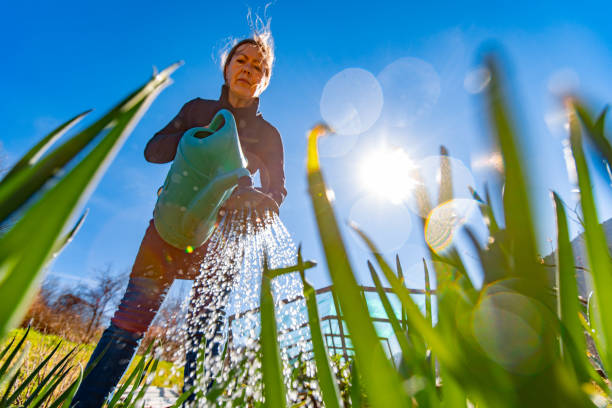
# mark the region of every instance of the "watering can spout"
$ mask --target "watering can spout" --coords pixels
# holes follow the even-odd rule
[[[154,223],[161,237],[170,244],[178,248],[199,247],[208,239],[214,230],[218,212],[237,185],[239,177],[250,176],[245,157],[241,149],[235,120],[230,111],[220,110],[214,117],[208,126],[192,128],[185,132],[180,141],[174,161],[169,171],[158,199],[154,213]]]

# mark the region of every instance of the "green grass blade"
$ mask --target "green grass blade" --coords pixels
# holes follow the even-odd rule
[[[422,260],[424,269],[425,289],[425,298],[426,318],[432,327],[433,325],[432,305],[431,300],[431,292],[430,277],[428,268],[424,257]]]
[[[440,376],[442,380],[442,389],[441,389],[443,404],[444,407],[461,408],[465,408],[467,405],[467,397],[464,389],[456,380],[453,376],[447,373],[443,367],[440,368]],[[502,406],[501,402],[498,406]]]
[[[135,384],[137,387],[141,385],[146,377],[147,374],[150,369],[154,366],[156,367],[158,365],[154,362],[157,360],[153,358],[155,357],[150,357],[145,363],[144,368],[141,373],[140,372]],[[148,354],[147,352],[143,357],[143,361],[144,360],[150,355],[150,350]],[[152,347],[155,342],[151,342],[149,345],[149,349],[152,349]]]
[[[416,355],[416,349],[410,342],[404,330],[402,330],[400,323],[384,290],[381,282],[372,263],[368,260],[367,264],[378,295],[392,327],[402,353],[403,366],[405,371],[405,378],[411,381],[424,381],[422,389],[414,390],[413,395],[419,406],[436,407],[439,402],[436,392],[435,383],[435,370],[432,370],[430,366],[426,366],[427,358],[425,353],[419,356]]]
[[[125,382],[119,388],[113,395],[113,396],[108,404],[108,408],[112,408],[116,406],[120,399],[125,393],[129,386],[136,387],[136,381],[138,377],[144,368],[144,359],[143,357],[137,366],[130,374]]]
[[[527,295],[535,298],[552,307],[552,300],[547,292],[548,283],[545,268],[536,267],[537,253],[534,225],[529,197],[528,182],[522,163],[526,162],[521,157],[518,141],[501,80],[501,74],[496,59],[490,55],[485,63],[491,75],[491,80],[487,88],[486,97],[486,103],[489,110],[489,119],[495,140],[499,145],[503,158],[505,174],[505,185],[503,197],[503,203],[506,231],[512,243],[511,247],[515,267],[508,270],[510,277],[521,278],[520,291]]]
[[[310,131],[308,138],[308,150],[307,167],[309,190],[320,236],[333,286],[341,307],[344,320],[351,335],[355,349],[355,358],[360,367],[369,367],[362,374],[365,389],[372,407],[386,408],[407,406],[409,402],[406,393],[403,389],[399,378],[383,349],[371,320],[366,318],[369,314],[366,304],[360,294],[360,289],[350,264],[335,216],[327,195],[327,189],[320,168],[318,156],[317,139],[326,131],[326,127],[319,125]]]
[[[68,364],[72,355],[78,347],[74,347],[71,351],[66,354],[40,381],[38,385],[35,390],[31,393],[29,398],[25,402],[24,406],[28,406],[34,403],[34,401],[39,399],[41,395],[43,395],[53,382],[53,378],[57,378],[56,372],[60,373],[64,372],[65,368]]]
[[[51,146],[54,143],[83,118],[92,111],[91,110],[87,110],[64,123],[55,129],[41,140],[20,159],[4,177],[0,183],[1,185],[14,176],[18,172],[36,163],[40,158]]]
[[[279,346],[275,312],[271,284],[271,279],[267,272],[268,271],[267,258],[264,256],[264,263],[260,295],[260,299],[261,333],[260,338],[262,354],[262,373],[264,389],[265,406],[272,408],[280,408],[286,406],[286,393]]]
[[[50,382],[49,381],[43,389],[31,403],[29,406],[33,408],[38,408],[42,406],[53,393],[59,385],[66,377],[72,368],[71,366],[66,369],[62,369]]]
[[[510,255],[505,248],[506,245],[504,231],[500,230],[494,235],[489,235],[489,245],[485,248],[481,247],[479,240],[471,227],[464,227],[464,230],[473,247],[477,253],[476,259],[479,263],[484,275],[483,285],[489,285],[504,279],[509,275],[508,271],[511,267],[512,263]]]
[[[411,297],[409,292],[393,272],[387,263],[382,257],[373,242],[357,227],[354,224],[352,227],[363,240],[370,249],[392,289],[406,310],[409,326],[423,337],[427,343],[436,353],[442,353],[438,355],[448,364],[459,370],[459,366],[455,363],[457,356],[453,356],[447,348],[445,343],[440,337],[422,314],[419,308]]]
[[[349,393],[352,408],[360,408],[365,406],[362,396],[362,391],[360,378],[356,363],[353,361],[350,367],[351,376],[351,380],[350,384]]]
[[[154,359],[153,363],[148,371],[145,367],[143,378],[138,382],[141,384],[140,389],[133,402],[132,406],[135,406],[138,402],[142,401],[147,390],[153,382],[157,368],[159,364],[159,359]],[[132,399],[132,395],[136,388],[133,388],[130,393],[126,399],[126,405],[130,404]],[[150,379],[146,381],[148,376]]]
[[[107,147],[102,142],[89,156],[30,208],[10,231],[0,239],[0,267],[4,266],[6,275],[0,286],[0,295],[5,295],[13,301],[0,304],[0,334],[4,334],[18,323],[21,319],[33,292],[42,276],[40,272],[56,247],[59,234],[81,200],[83,194],[87,191],[95,177],[97,171],[109,152],[105,150],[103,156],[99,159],[100,147]],[[127,123],[125,119],[115,128],[109,132],[110,141],[117,138]],[[19,248],[27,241],[39,250],[35,252],[27,251]],[[42,225],[39,222],[45,218],[48,222]]]
[[[302,279],[304,294],[308,314],[308,318],[315,363],[317,370],[317,377],[320,387],[323,401],[326,407],[333,408],[339,408],[342,406],[340,394],[337,383],[330,364],[328,351],[323,338],[318,310],[316,295],[314,287],[305,279],[304,272],[304,268],[300,271]],[[301,247],[298,251],[298,264],[302,264]]]
[[[227,388],[229,383],[237,376],[242,372],[244,372],[246,366],[248,362],[248,358],[243,358],[238,365],[230,369],[230,370],[227,374],[227,380],[222,383],[217,379],[214,383],[212,387],[206,394],[206,399],[210,402],[214,404]],[[225,357],[226,348],[224,351],[224,356],[221,360],[223,361]]]
[[[427,347],[423,339],[415,330],[411,330],[408,324],[408,320],[406,311],[402,303],[400,301],[401,307],[402,319],[404,330],[408,335],[414,349],[414,354],[421,356],[425,359],[427,358]],[[396,261],[397,275],[399,279],[402,286],[405,286],[405,282],[402,268],[399,257],[400,256],[396,255]],[[435,369],[430,372],[435,373]]]
[[[114,407],[125,392],[130,386],[137,388],[138,380],[141,376],[144,369],[145,369],[146,357],[151,351],[154,342],[151,342],[147,349],[135,368],[130,374],[126,380],[118,390],[114,394],[111,400],[108,405],[109,408]]]
[[[488,223],[490,234],[496,234],[500,229],[499,224],[494,214],[492,202],[489,189],[488,184],[485,184],[485,191],[486,203],[488,207],[489,225]]]
[[[432,293],[430,281],[430,276],[426,261],[423,257],[422,262],[423,260],[425,283],[425,299],[426,319],[433,328],[432,298]],[[436,369],[435,364],[435,358],[432,352],[429,357],[430,361],[430,368],[435,378]]]
[[[11,348],[14,343],[16,336],[14,336],[8,344],[6,344],[2,351],[0,353],[0,359],[1,361]]]
[[[573,341],[573,339],[561,321],[559,323],[564,354],[566,364],[575,376],[575,383],[585,384],[591,381],[598,385],[604,393],[610,396],[612,391],[601,375],[598,374],[590,360],[585,349],[579,349]],[[584,320],[584,316],[579,315],[579,320],[582,325]],[[597,365],[601,368],[599,360]]]
[[[580,128],[575,113],[570,111],[570,142],[575,163],[581,195],[580,199],[585,230],[584,234],[586,250],[591,272],[594,282],[594,293],[597,304],[595,321],[600,323],[602,327],[597,327],[596,335],[601,336],[599,343],[601,348],[599,351],[608,372],[612,367],[612,311],[612,303],[607,298],[612,291],[612,265],[604,231],[599,223],[592,190],[592,185],[583,149]]]
[[[168,408],[180,408],[183,404],[193,393],[195,389],[195,387],[193,387],[188,390],[187,391],[182,393],[174,404],[170,407]]]
[[[449,330],[448,327],[458,329],[457,325],[447,325],[445,332],[439,329],[441,321],[451,321],[461,324],[455,320],[457,310],[448,305],[459,306],[465,309],[465,304],[471,300],[456,282],[449,284],[445,294],[446,302],[441,301],[441,289],[446,279],[444,276],[449,274],[443,268],[455,268],[450,265],[443,263],[435,264],[440,267],[436,269],[438,283],[436,294],[438,305],[438,325],[434,329],[422,314],[419,308],[411,297],[410,293],[393,272],[370,239],[356,227],[352,226],[370,249],[395,294],[406,309],[409,327],[412,333],[416,332],[423,338],[441,366],[450,375],[462,386],[479,393],[479,397],[491,404],[498,395],[494,388],[498,386],[505,388],[510,385],[507,376],[481,354],[472,347],[467,348],[468,344],[460,338],[458,330]],[[512,402],[507,398],[499,406],[512,406]],[[488,383],[488,387],[480,387],[484,383]]]
[[[64,392],[49,408],[56,408],[60,406],[60,405],[64,408],[70,408],[71,403],[84,377],[83,371],[82,367],[79,367],[79,375],[73,382]]]
[[[87,364],[85,371],[82,378],[86,378],[99,362],[111,346],[111,344],[108,344],[104,349],[91,364]]]
[[[168,82],[168,78],[164,75],[164,81],[154,80],[147,86],[145,95],[126,111],[121,111],[116,118],[115,125],[86,157],[55,185],[42,196],[0,240],[0,270],[3,275],[0,279],[0,298],[4,300],[0,304],[0,338],[4,335],[22,319],[33,293],[42,277],[41,271],[56,245],[59,235],[81,203],[87,198],[129,134],[132,127],[157,94]],[[30,248],[37,248],[32,252]]]
[[[56,242],[55,246],[52,251],[52,258],[56,257],[72,240],[83,224],[89,211],[87,208],[70,231],[62,237]]]
[[[412,358],[413,352],[413,348],[400,325],[396,315],[384,290],[381,282],[371,262],[369,260],[367,264],[378,295],[382,304],[384,310],[387,315],[402,352],[402,357],[406,365],[411,366],[414,359]]]
[[[58,350],[61,344],[60,340],[54,348],[37,366],[19,386],[8,400],[6,405],[11,405],[19,396],[39,374],[49,361],[55,354]]]
[[[0,184],[0,221],[4,220],[28,200],[48,181],[61,169],[85,148],[106,128],[110,126],[128,111],[134,110],[134,106],[148,99],[150,95],[160,91],[163,87],[169,83],[169,76],[180,64],[174,64],[153,78],[122,101],[96,122],[64,143],[33,165],[22,169],[4,183]]]
[[[584,125],[587,131],[587,136],[607,165],[609,169],[612,168],[612,146],[605,135],[605,121],[610,106],[606,106],[596,121],[593,121],[590,114],[581,102],[575,102],[575,106],[576,112],[581,121]],[[610,176],[608,175],[608,180]]]
[[[494,387],[508,388],[509,383],[506,375],[490,363],[485,356],[475,353],[474,348],[466,348],[466,344],[460,337],[461,332],[449,330],[439,332],[440,321],[451,320],[447,318],[443,319],[441,315],[445,313],[455,316],[457,309],[450,309],[442,304],[440,291],[444,281],[444,276],[449,274],[443,268],[454,269],[451,265],[440,263],[436,269],[438,277],[438,287],[435,292],[438,302],[439,324],[433,329],[421,312],[408,291],[393,272],[370,239],[360,229],[353,227],[370,249],[378,264],[390,284],[393,291],[406,308],[409,326],[412,333],[416,332],[422,337],[437,360],[446,373],[453,376],[454,380],[463,387],[478,393],[479,398],[491,404],[498,396]],[[458,305],[465,309],[465,303],[470,300],[469,296],[464,296],[461,286],[456,283],[448,286],[445,305]],[[507,397],[503,404],[498,402],[496,406],[512,406],[511,400]],[[488,383],[488,387],[479,387],[484,383]]]
[[[471,296],[477,295],[477,292],[457,251],[453,246],[445,251],[445,255],[441,255],[430,249],[429,252],[431,259],[434,263],[434,265],[438,265],[443,264],[452,270],[452,276],[456,275],[457,281],[461,283],[462,288]]]
[[[579,350],[586,350],[586,344],[583,331],[578,317],[580,312],[578,297],[578,290],[575,275],[575,268],[572,249],[569,236],[566,213],[562,202],[559,196],[553,192],[552,194],[556,212],[557,226],[556,278],[558,284],[557,309],[558,314],[561,321]],[[587,380],[582,377],[581,381]],[[563,343],[562,346],[562,356],[563,354]],[[563,357],[567,359],[568,355]]]
[[[273,269],[268,270],[268,276],[272,279],[285,274],[296,272],[301,272],[305,270],[310,269],[318,265],[313,261],[306,261],[302,263],[298,261],[298,264],[288,267]]]
[[[491,207],[489,203],[485,202],[476,191],[472,187],[468,187],[470,192],[472,196],[478,203],[480,212],[481,212],[482,220],[489,230],[489,234],[494,234],[498,232],[499,228]],[[487,196],[489,201],[490,197]],[[488,189],[487,192],[488,195]]]
[[[334,310],[336,311],[336,315],[338,320],[338,328],[341,338],[345,338],[349,334],[345,332],[345,327],[344,320],[342,316],[342,309],[339,302],[338,297],[332,287],[331,294],[332,299],[334,306]],[[347,350],[343,348],[343,357],[348,358]],[[363,296],[363,291],[359,294]]]
[[[315,361],[317,368],[317,378],[321,389],[323,401],[326,407],[341,407],[341,399],[339,390],[330,363],[327,349],[323,339],[318,312],[316,300],[315,291],[311,285],[304,281],[304,291],[309,317],[309,323]]]
[[[23,345],[26,338],[29,332],[30,328],[29,326],[23,336],[9,355],[0,369],[0,384],[5,381],[5,375],[7,371],[13,360]],[[10,346],[3,351],[3,356],[7,352]],[[13,342],[11,341],[11,346]]]
[[[399,255],[396,254],[396,264],[397,274],[401,282],[403,283],[405,282],[404,278],[403,271],[400,260]],[[403,327],[404,331],[408,329],[406,317],[406,313],[402,304],[401,309],[401,323]]]
[[[11,398],[9,395],[13,396],[16,394],[14,393],[11,394],[11,391],[19,377],[21,373],[21,369],[20,367],[14,375],[13,375],[11,379],[7,385],[5,392],[0,401],[0,407],[2,408],[7,407],[11,404],[7,401]]]
[[[139,372],[134,382],[134,383],[129,392],[123,401],[123,406],[128,407],[135,405],[136,401],[132,405],[132,400],[136,392],[139,388],[146,377],[148,371],[152,364],[155,359],[151,358],[145,363],[143,370]],[[142,360],[144,361],[147,355],[144,355]],[[158,364],[153,364],[156,368]]]
[[[30,345],[28,342],[25,347],[21,351],[15,362],[13,364],[8,370],[0,383],[0,388],[3,387],[7,380],[12,379],[16,375],[18,371],[20,371],[25,361],[30,349]]]

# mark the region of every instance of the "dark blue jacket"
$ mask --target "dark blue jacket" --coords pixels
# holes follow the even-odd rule
[[[248,168],[253,175],[259,169],[263,193],[270,194],[280,206],[286,195],[283,156],[283,147],[280,135],[276,128],[266,121],[258,111],[259,102],[258,98],[250,106],[242,108],[235,108],[230,105],[228,99],[228,88],[224,84],[220,100],[206,100],[199,98],[194,99],[186,103],[175,118],[166,126],[154,135],[152,139],[147,143],[144,154],[147,161],[155,163],[167,163],[174,159],[179,141],[185,131],[194,127],[207,126],[219,109],[227,109],[232,112],[236,120],[241,146],[248,162]]]

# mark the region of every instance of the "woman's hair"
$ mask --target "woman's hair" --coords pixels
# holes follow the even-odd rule
[[[270,29],[270,20],[264,24],[262,19],[256,16],[255,26],[253,29],[253,34],[251,38],[246,38],[239,41],[235,40],[231,43],[228,51],[223,52],[221,59],[223,70],[223,75],[225,79],[228,66],[231,60],[239,47],[245,44],[249,44],[257,46],[263,55],[264,71],[268,79],[271,77],[273,62],[274,64],[274,44],[272,35]]]

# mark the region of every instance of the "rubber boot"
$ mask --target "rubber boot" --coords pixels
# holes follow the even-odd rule
[[[89,360],[85,371],[89,370],[93,364],[93,368],[83,380],[72,402],[72,408],[101,408],[113,389],[117,384],[128,367],[137,349],[142,336],[122,329],[111,323],[102,336]]]

